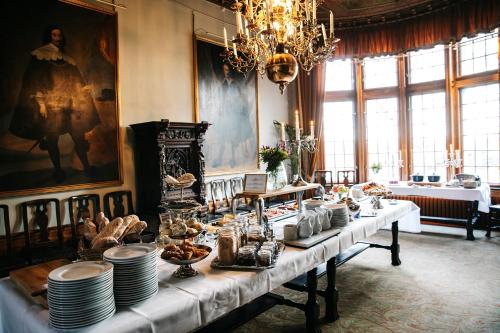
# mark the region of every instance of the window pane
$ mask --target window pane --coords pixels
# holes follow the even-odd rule
[[[338,91],[353,90],[353,68],[351,59],[344,59],[342,60],[335,60],[327,63],[326,74],[326,78],[325,87],[326,91]]]
[[[338,170],[355,170],[354,157],[354,118],[353,113],[354,103],[351,101],[344,101],[342,102],[332,102],[324,104],[324,123],[325,155],[325,166],[327,170],[332,170],[335,178]]]
[[[363,62],[364,88],[367,89],[376,88],[397,86],[398,82],[397,67],[397,61],[396,57],[376,57],[374,58],[365,58]]]
[[[475,37],[470,39],[465,37],[458,43],[460,66],[460,75],[467,75],[498,69],[498,28],[494,32],[486,34],[479,34]]]
[[[446,179],[446,169],[444,162],[446,155],[446,129],[445,96],[445,92],[432,93],[413,95],[410,97],[409,106],[411,116],[412,136],[412,150],[413,172],[423,175],[431,175],[434,173],[441,176],[442,179]]]
[[[444,52],[444,45],[438,45],[431,49],[409,52],[409,83],[417,83],[437,80],[441,80],[445,78],[445,68],[444,63],[445,59]]]
[[[368,152],[368,162],[369,178],[375,178],[371,166],[376,163],[380,163],[382,167],[379,173],[378,177],[384,180],[399,179],[399,168],[398,164],[399,156],[398,108],[398,98],[386,98],[384,99],[374,99],[366,101],[366,133]]]
[[[483,181],[494,183],[500,183],[500,152],[499,148],[500,136],[500,109],[499,96],[500,85],[498,83],[487,85],[461,89],[460,94],[461,98],[462,122],[462,130],[463,155],[464,172],[479,175]]]

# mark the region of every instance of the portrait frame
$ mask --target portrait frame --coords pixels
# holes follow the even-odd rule
[[[253,98],[255,102],[255,150],[254,148],[255,155],[254,166],[248,167],[237,167],[229,169],[215,169],[210,167],[209,163],[206,163],[206,176],[212,176],[234,174],[254,173],[260,171],[259,147],[260,143],[259,114],[258,95],[259,97],[258,84],[258,77],[256,72],[254,69],[251,74],[246,74],[254,77],[255,83],[254,87],[255,91]],[[194,83],[193,92],[194,98],[193,117],[195,122],[199,122],[207,119],[203,119],[202,111],[200,109],[200,86],[199,77],[200,69],[198,61],[198,48],[200,43],[204,43],[217,47],[222,51],[224,47],[223,43],[220,41],[205,37],[198,34],[193,34],[193,69]],[[209,131],[217,130],[213,126]],[[222,57],[220,57],[220,64],[223,63]],[[207,161],[207,154],[205,154],[205,158]],[[208,131],[206,135],[210,135]],[[207,63],[202,64],[207,66]],[[208,142],[205,142],[205,147]],[[210,123],[212,121],[206,120]]]
[[[65,172],[63,180],[57,179],[53,175],[51,179],[46,175],[48,168],[34,169],[29,166],[30,158],[25,156],[27,169],[20,169],[21,173],[30,171],[25,183],[14,189],[5,186],[5,171],[0,165],[0,198],[41,194],[82,190],[123,185],[122,136],[120,125],[120,107],[118,17],[116,11],[108,6],[101,5],[80,0],[43,0],[42,3],[50,5],[46,12],[54,13],[46,18],[45,26],[55,24],[49,20],[55,17],[60,18],[69,13],[73,14],[56,22],[57,28],[61,27],[66,38],[67,33],[78,29],[78,25],[96,33],[86,39],[95,38],[96,44],[92,48],[100,50],[103,60],[112,60],[107,65],[106,80],[88,79],[89,72],[98,72],[98,68],[91,67],[99,57],[94,54],[86,59],[84,70],[80,70],[78,61],[74,64],[81,72],[82,80],[93,89],[99,86],[100,90],[91,90],[90,96],[99,119],[96,125],[84,133],[84,138],[88,145],[86,149],[87,161],[81,157],[81,153],[77,147],[81,142],[76,141],[74,133],[62,133],[57,135],[66,141],[73,140],[73,149],[69,164],[63,160],[63,156],[69,155],[63,151],[60,138],[57,146],[60,150],[62,168]],[[91,48],[85,41],[70,34],[73,46],[80,43],[76,49],[81,49],[83,45]],[[87,17],[94,17],[93,22],[99,22],[100,17],[106,21],[99,29],[94,26],[88,26]],[[0,122],[0,131],[3,127],[4,132],[0,132],[0,162],[6,160],[2,145],[1,134],[5,134],[5,125]],[[20,3],[10,5],[19,7],[15,15],[26,17],[26,6]],[[41,18],[24,30],[32,29],[35,34],[36,27],[43,23]],[[36,172],[44,176],[41,180],[33,181],[30,177]],[[41,139],[31,147],[42,150],[42,141]],[[25,50],[32,50],[38,46],[27,42]],[[97,38],[97,30],[100,34],[99,38],[106,39],[107,43],[103,46]],[[25,73],[17,74],[19,81],[23,81]],[[78,54],[74,59],[79,60],[86,56]],[[55,170],[55,165],[50,155],[51,167]],[[109,159],[98,159],[107,153]],[[5,84],[4,89],[14,89]],[[40,160],[40,151],[36,157]],[[0,70],[5,67],[0,63]],[[24,89],[17,86],[18,91]],[[106,150],[107,146],[113,149]],[[24,55],[23,61],[27,62]],[[77,128],[75,123],[72,128]],[[97,155],[96,150],[101,150]]]

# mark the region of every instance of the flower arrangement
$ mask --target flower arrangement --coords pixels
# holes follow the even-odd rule
[[[378,174],[382,168],[382,167],[381,163],[373,163],[370,167],[371,170],[376,174]]]
[[[261,160],[265,163],[267,163],[266,172],[268,172],[274,176],[276,176],[277,170],[279,166],[283,161],[287,159],[289,155],[286,150],[282,149],[278,144],[276,147],[264,146],[260,148],[259,155]]]
[[[349,188],[344,185],[334,185],[332,189],[332,192],[340,194],[344,194],[349,192]]]

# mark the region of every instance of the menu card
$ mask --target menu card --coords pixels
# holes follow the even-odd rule
[[[267,174],[245,174],[244,188],[243,191],[247,193],[251,193],[260,194],[266,193],[267,189]]]

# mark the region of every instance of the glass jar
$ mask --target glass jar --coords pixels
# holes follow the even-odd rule
[[[238,251],[238,260],[237,258],[238,265],[245,266],[255,266],[256,264],[256,259],[255,254],[256,250],[255,247],[251,246],[243,246],[245,247],[241,247]]]
[[[224,227],[219,230],[218,243],[218,253],[219,263],[222,265],[232,265],[235,263],[238,251],[239,236],[235,232],[234,227]]]

